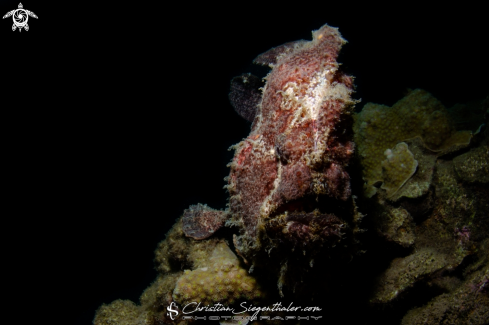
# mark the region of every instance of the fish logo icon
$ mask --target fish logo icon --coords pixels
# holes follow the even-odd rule
[[[8,12],[8,13],[3,16],[3,19],[7,18],[11,16],[13,20],[14,24],[12,26],[12,31],[14,31],[18,28],[20,33],[23,27],[27,32],[29,29],[29,27],[27,23],[28,21],[29,16],[37,19],[39,17],[36,15],[31,11],[23,9],[23,7],[22,3],[19,3],[18,8]]]

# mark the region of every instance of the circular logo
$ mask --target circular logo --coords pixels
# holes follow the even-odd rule
[[[13,18],[14,24],[18,27],[24,27],[27,23],[28,19],[28,15],[26,11],[22,9],[17,9],[13,14]]]

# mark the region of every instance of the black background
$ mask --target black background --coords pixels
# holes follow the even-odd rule
[[[248,135],[250,125],[234,112],[227,99],[231,77],[250,71],[254,56],[285,42],[311,38],[310,32],[326,24],[337,27],[348,42],[339,59],[348,73],[356,77],[358,110],[368,101],[391,105],[403,96],[407,88],[424,88],[448,106],[487,96],[489,67],[487,12],[481,8],[460,3],[452,7],[447,3],[437,7],[405,2],[393,5],[316,2],[228,2],[225,6],[210,2],[191,3],[187,2],[85,2],[57,3],[46,1],[23,1],[24,8],[33,11],[39,18],[29,18],[30,31],[11,31],[12,18],[0,20],[1,81],[0,96],[4,201],[2,247],[8,282],[15,288],[10,300],[37,321],[46,320],[74,324],[90,324],[97,306],[121,298],[135,301],[156,276],[152,263],[154,248],[189,204],[205,203],[214,208],[225,208],[227,196],[223,188],[232,154],[226,149]],[[0,1],[0,15],[17,8],[17,1]]]

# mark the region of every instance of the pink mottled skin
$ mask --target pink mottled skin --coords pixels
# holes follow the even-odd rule
[[[237,250],[246,251],[248,246],[257,248],[257,233],[265,219],[273,218],[275,211],[299,212],[302,207],[300,202],[304,197],[323,195],[345,202],[350,196],[350,178],[345,168],[355,148],[351,140],[351,115],[354,102],[349,97],[353,87],[352,78],[339,71],[336,59],[341,47],[345,42],[336,29],[326,25],[313,33],[313,40],[309,42],[299,41],[295,46],[290,42],[287,51],[276,59],[263,90],[263,95],[249,136],[235,146],[235,156],[231,164],[231,171],[227,187],[230,193],[230,210],[233,222],[241,228],[241,234],[237,242]],[[260,61],[260,57],[269,58],[270,54],[266,51],[254,61]],[[245,246],[242,241],[248,242]]]

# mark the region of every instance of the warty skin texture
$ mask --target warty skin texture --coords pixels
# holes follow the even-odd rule
[[[253,259],[254,253],[263,249],[263,238],[273,234],[265,235],[266,229],[278,229],[265,226],[273,218],[284,213],[292,215],[282,220],[293,220],[293,214],[309,213],[317,208],[313,202],[319,197],[326,197],[340,205],[345,204],[354,205],[351,199],[350,178],[346,168],[354,150],[352,139],[352,112],[355,101],[350,98],[353,88],[352,78],[340,71],[336,59],[342,45],[346,43],[336,28],[325,25],[313,33],[313,40],[292,42],[270,50],[257,57],[254,63],[268,63],[272,69],[262,90],[263,95],[258,105],[250,135],[234,147],[235,155],[230,165],[231,169],[227,187],[230,194],[229,202],[231,219],[226,224],[240,227],[240,235],[235,237],[235,245],[241,257]],[[328,213],[330,218],[336,218],[335,224],[342,224],[341,216],[331,215],[330,211],[316,211],[313,215],[323,219],[323,214]],[[285,233],[292,227],[288,221],[281,231]],[[308,229],[311,222],[318,224],[313,217],[302,229]]]

